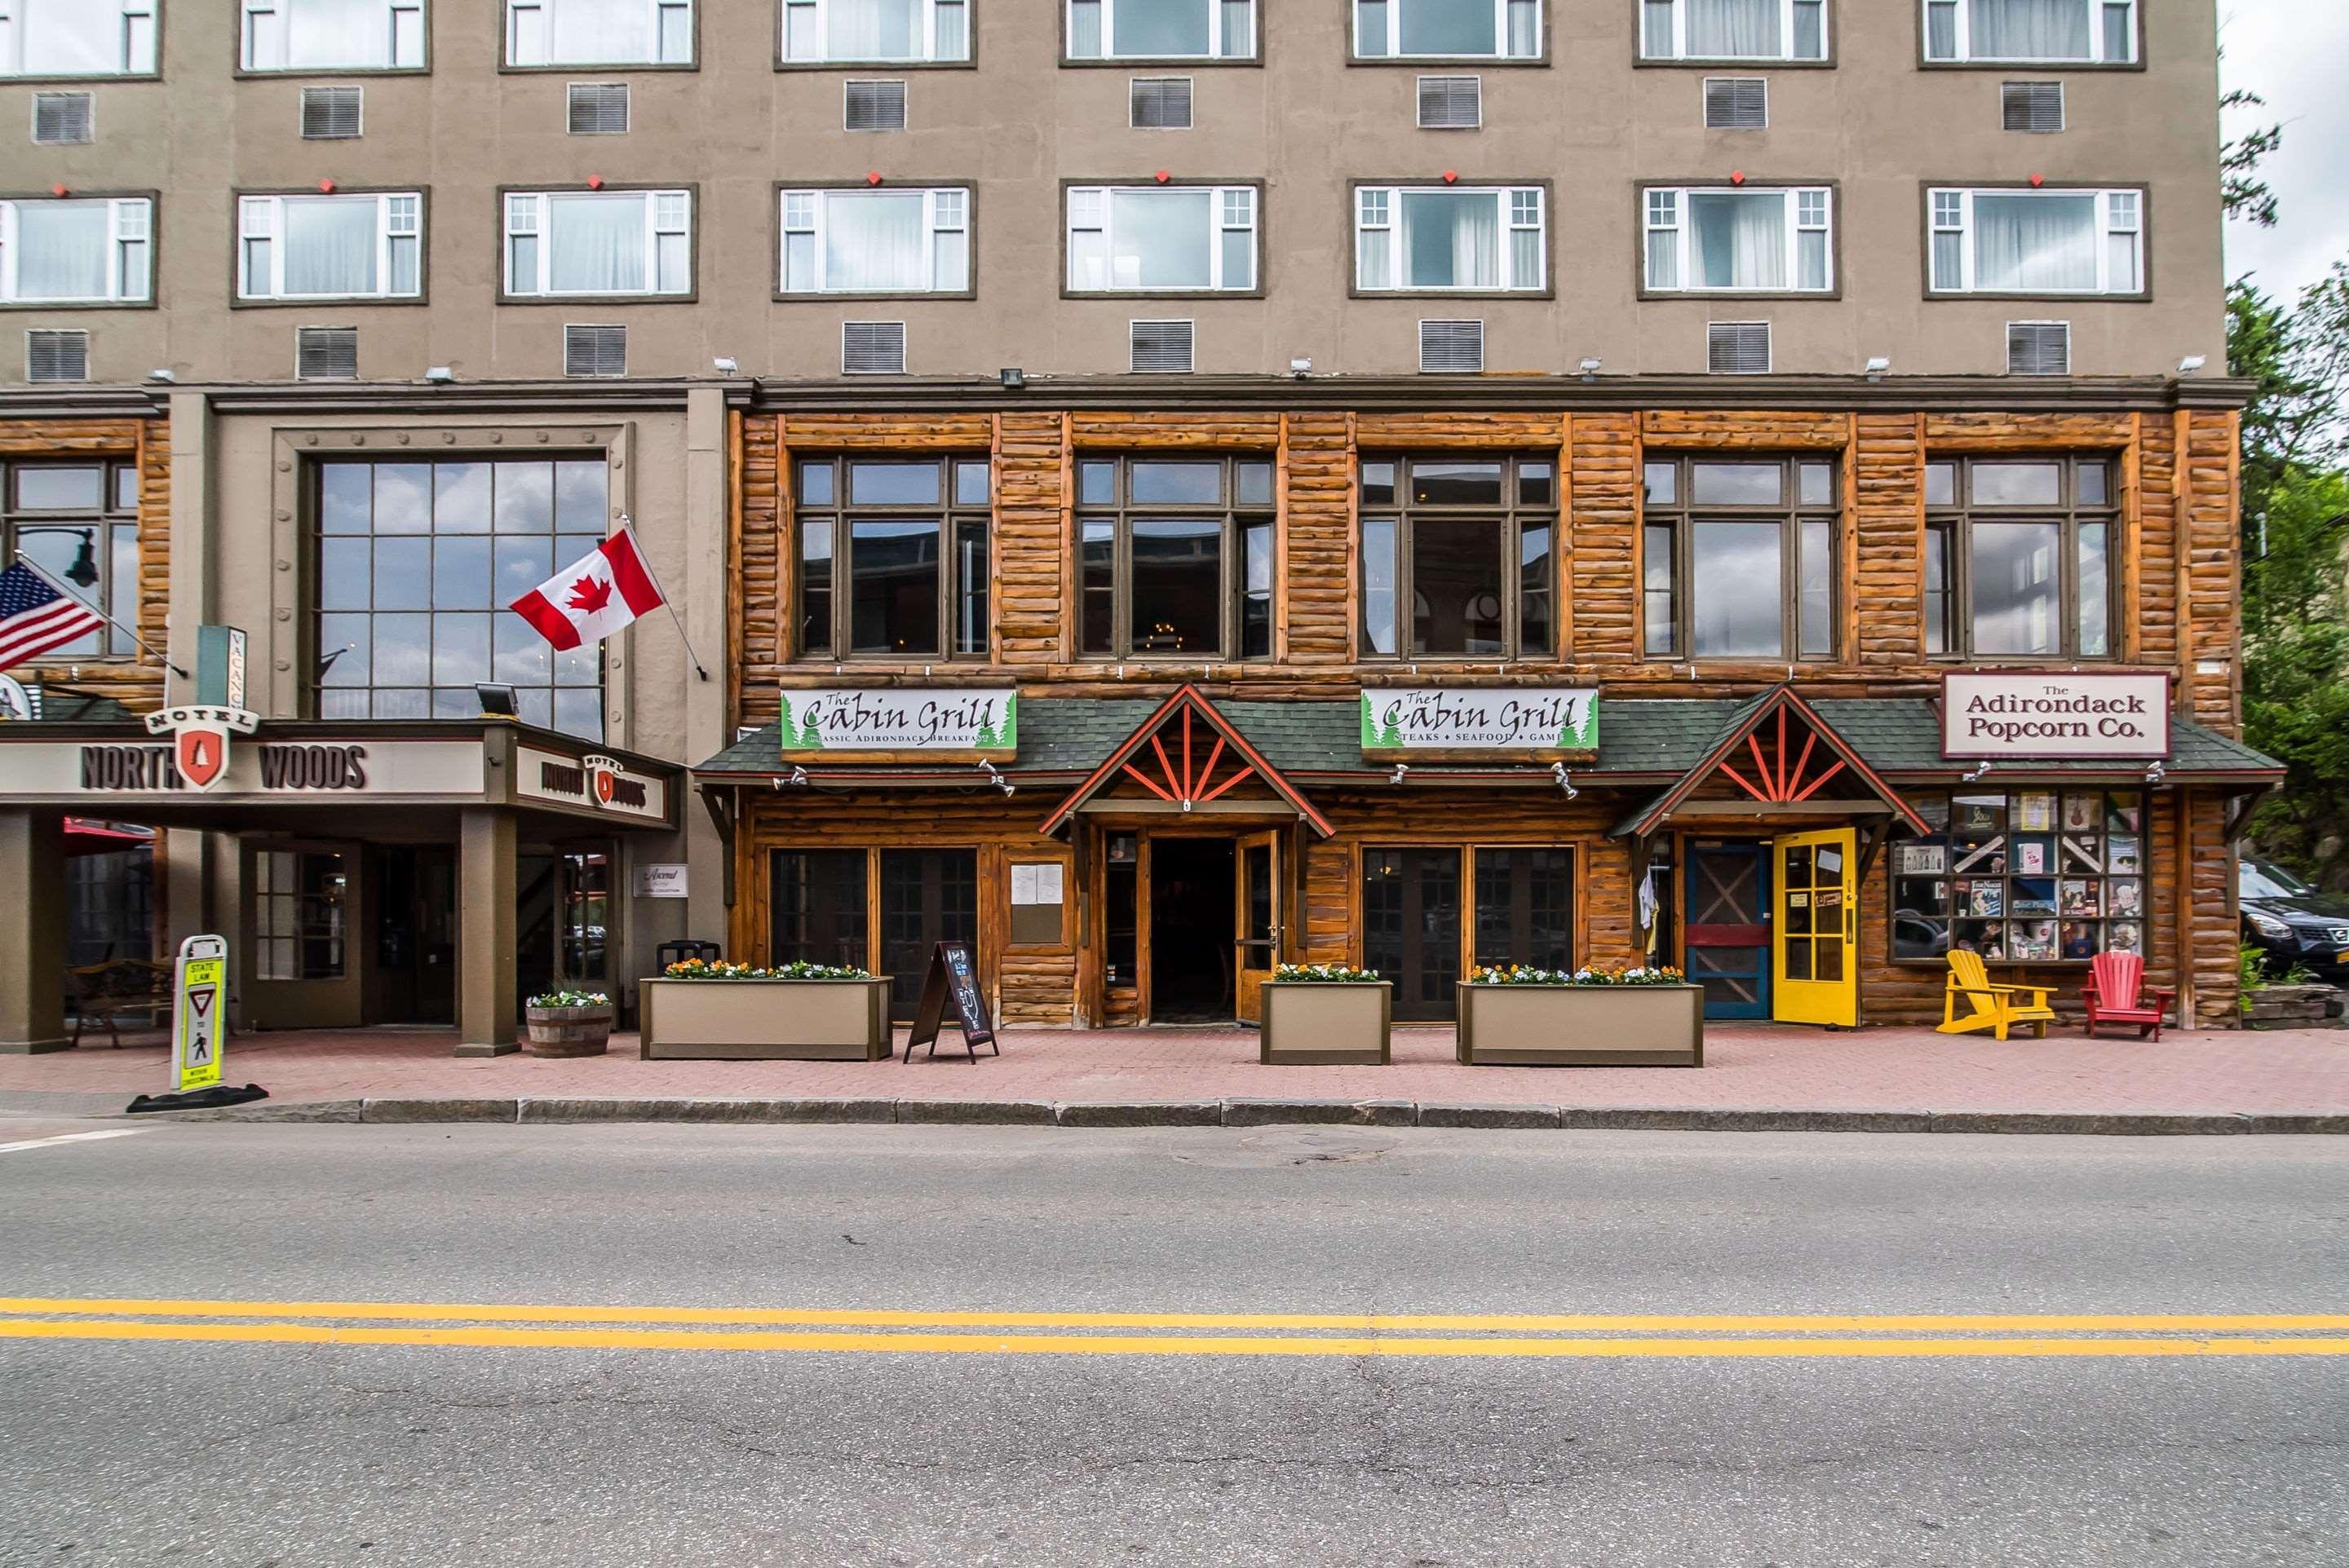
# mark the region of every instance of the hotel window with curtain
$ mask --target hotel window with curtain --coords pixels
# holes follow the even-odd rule
[[[161,0],[6,0],[0,4],[0,77],[71,77],[150,75],[157,70],[157,11]]]
[[[860,188],[784,190],[780,195],[781,235],[780,292],[785,294],[893,295],[920,294],[965,294],[971,288],[970,191],[968,188],[882,189]]]
[[[1257,190],[1253,186],[1168,186],[1071,187],[1066,194],[1067,289],[1073,293],[1245,293],[1257,289]]]
[[[239,200],[238,285],[240,297],[248,300],[401,299],[421,295],[422,196],[416,192],[368,194],[246,196]]]
[[[1807,62],[1826,60],[1828,51],[1826,0],[1640,0],[1640,53],[1648,60],[1721,61],[1729,60]]]
[[[505,196],[505,294],[510,297],[683,295],[692,290],[692,198],[688,191],[510,192]]]
[[[1247,60],[1256,57],[1254,0],[1066,0],[1066,57],[1072,61],[1133,59]]]
[[[1838,465],[1828,458],[1784,459],[1660,458],[1645,462],[1642,558],[1645,653],[1651,659],[1694,660],[1828,661],[1837,655]]]
[[[426,0],[243,0],[242,66],[248,71],[356,71],[423,68],[426,63]]]
[[[14,562],[20,552],[57,583],[128,627],[139,625],[139,475],[132,463],[91,461],[0,465],[0,562]],[[50,651],[44,658],[130,656],[137,650],[127,631],[105,625]]]
[[[1829,292],[1834,286],[1833,191],[1825,187],[1718,189],[1656,187],[1644,190],[1644,286],[1649,293],[1800,294]]]
[[[1540,187],[1474,188],[1360,186],[1355,189],[1357,290],[1365,293],[1477,293],[1540,292],[1546,287],[1547,195]]]
[[[150,299],[152,201],[143,198],[50,199],[0,201],[0,304],[143,304]]]
[[[1077,459],[1077,523],[1081,588],[1081,651],[1086,658],[1248,659],[1272,655],[1276,561],[1274,462],[1268,458],[1216,459],[1081,457]]]
[[[1540,0],[1354,0],[1354,46],[1358,59],[1535,59],[1541,54]]]
[[[692,0],[506,0],[506,64],[520,67],[566,66],[692,65],[694,35]]]
[[[2016,294],[2141,295],[2147,291],[2144,260],[2144,193],[2137,190],[1942,189],[1927,192],[1930,220],[1930,287],[1937,294]]]
[[[529,460],[323,461],[316,465],[312,532],[316,566],[315,630],[308,680],[319,718],[473,717],[481,711],[476,682],[512,685],[523,721],[593,739],[604,736],[601,644],[557,651],[528,623],[504,607],[601,543],[612,523],[605,459],[585,457]]]
[[[985,456],[896,460],[859,458],[802,459],[794,467],[792,498],[797,549],[794,578],[797,655],[808,660],[984,658],[989,640],[991,469]]]
[[[970,58],[970,0],[785,0],[781,7],[780,58],[787,65],[870,64],[958,64]]]
[[[2136,0],[1924,0],[1925,57],[1930,63],[2008,62],[2039,64],[2129,65],[2138,58]]]
[[[2119,511],[2113,463],[2104,457],[2049,456],[2008,459],[1967,458],[1928,461],[1925,469],[1926,509],[1925,617],[1928,654],[1937,657],[2105,660],[2113,657]]]
[[[1360,465],[1361,622],[1361,652],[1365,658],[1554,659],[1558,490],[1556,463],[1548,459],[1464,457],[1367,458]]]

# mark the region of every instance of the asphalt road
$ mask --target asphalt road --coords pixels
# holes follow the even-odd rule
[[[667,1568],[706,1564],[1601,1565],[1605,1568],[2319,1564],[2349,1563],[2349,1140],[2008,1138],[1281,1130],[1090,1133],[1051,1129],[206,1127],[0,1151],[0,1564]],[[0,1146],[97,1125],[0,1121]],[[2124,1324],[2049,1325],[2047,1315],[2124,1315]],[[1455,1315],[1464,1324],[1362,1323],[1392,1315]],[[2209,1315],[2218,1327],[2162,1326],[2148,1315]],[[1977,1328],[1887,1315],[1982,1315]]]

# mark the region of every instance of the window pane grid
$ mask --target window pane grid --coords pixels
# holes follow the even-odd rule
[[[1255,187],[1146,186],[1071,188],[1066,198],[1066,258],[1068,288],[1083,293],[1244,292],[1255,289],[1258,262]]]
[[[1546,203],[1540,188],[1365,187],[1356,191],[1358,290],[1427,293],[1533,292],[1545,287]]]
[[[1926,58],[1938,62],[1984,61],[2121,65],[2134,63],[2137,57],[2136,0],[1925,0]]]
[[[1649,189],[1645,196],[1645,278],[1649,291],[1754,294],[1824,293],[1833,288],[1833,191],[1824,187],[1753,190],[1733,188]]]
[[[1079,463],[1077,542],[1081,584],[1080,644],[1083,657],[1107,659],[1266,657],[1273,652],[1272,592],[1276,568],[1273,463],[1269,458],[1086,458]]]
[[[984,658],[990,644],[991,469],[985,457],[963,456],[908,459],[803,458],[794,464],[793,514],[798,540],[795,587],[798,657],[808,660]]]
[[[13,562],[20,551],[65,588],[128,625],[138,625],[138,480],[136,469],[126,463],[0,464],[0,562]],[[44,660],[132,655],[137,648],[125,631],[105,625],[41,655]]]
[[[1827,53],[1827,26],[1824,0],[1643,0],[1640,8],[1640,49],[1650,59],[1825,60]]]
[[[1838,643],[1840,463],[1830,458],[1712,459],[1688,457],[1656,459],[1644,464],[1643,618],[1646,653],[1651,658],[1832,661]]]
[[[1066,0],[1066,47],[1070,59],[1252,59],[1256,55],[1254,0]]]
[[[1366,458],[1360,466],[1362,553],[1361,654],[1364,657],[1554,659],[1557,582],[1556,464],[1545,459],[1467,456]]]
[[[789,191],[782,194],[781,293],[789,294],[885,294],[962,292],[969,287],[968,191],[962,188],[870,190],[863,189]]]
[[[1954,948],[1999,963],[2083,963],[2104,952],[2146,953],[2145,865],[2148,857],[2147,799],[2141,792],[2023,785],[2006,789],[1910,797],[1933,830],[1892,847],[1891,946],[1895,961],[1939,964]]]
[[[2121,573],[2111,553],[2119,536],[2118,497],[2106,457],[2052,456],[1940,459],[1927,465],[1928,545],[1928,653],[1953,657],[2107,659],[2115,656],[2113,594]],[[1935,636],[1934,610],[1941,612],[1940,635]]]
[[[1931,288],[1940,293],[2075,295],[2133,294],[2143,292],[2143,192],[2131,190],[2027,189],[1938,189],[1930,193],[1932,234]]]

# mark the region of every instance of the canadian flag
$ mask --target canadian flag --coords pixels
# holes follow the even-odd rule
[[[560,651],[609,637],[666,602],[633,537],[632,531],[625,528],[593,551],[509,605]]]

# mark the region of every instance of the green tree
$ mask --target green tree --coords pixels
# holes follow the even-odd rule
[[[798,733],[790,699],[786,696],[780,700],[779,732],[781,748],[785,750],[795,749],[798,744]]]

